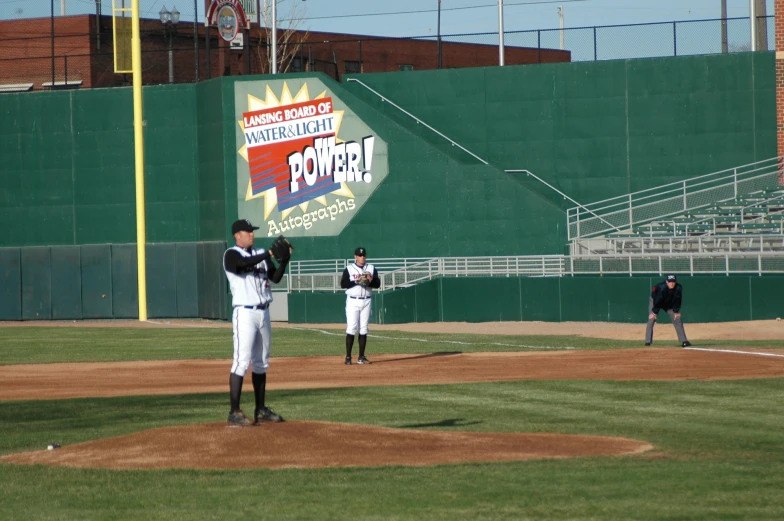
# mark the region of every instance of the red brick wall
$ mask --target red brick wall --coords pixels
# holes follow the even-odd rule
[[[81,88],[108,87],[131,84],[131,74],[114,74],[112,31],[112,16],[102,16],[100,20],[100,48],[94,14],[54,17],[54,81],[82,80]],[[340,78],[346,71],[346,61],[360,62],[360,40],[364,40],[361,47],[361,60],[364,72],[399,71],[401,65],[412,65],[414,70],[434,69],[437,65],[437,42],[402,39],[370,39],[373,37],[327,33],[310,33],[300,55],[330,63],[337,58],[337,71]],[[33,90],[43,90],[42,84],[52,82],[52,57],[51,18],[0,21],[0,84],[17,83],[34,83]],[[140,23],[143,59],[142,79],[144,84],[168,83],[168,51],[161,23],[156,19],[141,19]],[[478,45],[442,42],[442,64],[444,68],[489,66],[498,65],[498,44]],[[174,83],[195,82],[195,58],[193,48],[193,24],[182,22],[174,42]],[[226,44],[212,30],[209,77],[247,74],[245,53],[228,49]],[[569,51],[512,47],[506,46],[505,63],[509,65],[571,61]],[[267,72],[268,66],[257,46],[251,50],[251,73]],[[200,79],[207,79],[204,27],[199,26]],[[322,63],[317,69],[334,76],[334,66]],[[260,33],[255,26],[251,33],[251,44],[258,45]]]
[[[774,0],[775,27],[776,65],[776,90],[777,124],[777,133],[778,155],[784,155],[784,0]],[[784,171],[779,178],[779,184],[784,186]]]

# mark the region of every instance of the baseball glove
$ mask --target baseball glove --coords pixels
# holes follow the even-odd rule
[[[273,256],[276,260],[280,261],[289,260],[293,247],[288,239],[281,235],[271,244],[269,249]]]
[[[357,280],[357,284],[361,285],[362,286],[369,286],[370,282],[370,274],[366,272],[362,274],[362,276]]]

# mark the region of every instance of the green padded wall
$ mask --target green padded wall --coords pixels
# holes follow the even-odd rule
[[[569,321],[639,323],[643,337],[651,288],[664,277],[590,277],[552,278],[441,278],[408,288],[374,294],[372,323],[448,322],[536,321],[559,322]],[[685,322],[721,322],[781,318],[784,314],[784,308],[779,297],[784,290],[784,276],[678,276],[684,292],[682,312]],[[323,292],[309,293],[292,293],[289,298],[289,321],[295,323],[344,323],[344,294]],[[666,313],[660,313],[660,323],[671,323]]]
[[[112,314],[114,318],[138,318],[139,314],[138,299],[138,286],[137,282],[138,272],[138,262],[137,249],[135,245],[112,245],[111,250],[112,301]]]
[[[0,248],[0,319],[5,320],[22,320],[22,309],[21,304],[22,300],[21,267],[21,248]]]
[[[22,291],[22,320],[51,319],[51,261],[49,248],[43,247],[21,249],[21,261],[22,271],[21,275]]]
[[[111,245],[88,245],[82,247],[81,256],[82,288],[82,313],[84,318],[91,319],[107,319],[113,317],[112,294],[112,286]]]
[[[25,320],[138,319],[137,257],[135,245],[106,245],[0,248],[0,320]],[[225,319],[228,289],[221,263],[225,242],[207,242],[203,243],[161,243],[147,245],[147,305],[149,318],[194,318]]]
[[[81,263],[80,246],[60,246],[51,248],[50,252],[51,264],[51,315],[53,320],[82,320],[81,293],[82,284],[80,267]]]

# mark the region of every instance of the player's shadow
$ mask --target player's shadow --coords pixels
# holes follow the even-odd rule
[[[459,351],[451,351],[449,352],[438,352],[426,354],[389,359],[376,361],[372,364],[377,364],[400,361],[404,361],[443,356],[449,356],[463,354]]]
[[[443,428],[448,427],[461,427],[478,424],[483,422],[477,421],[467,421],[462,418],[455,418],[451,419],[446,419],[439,422],[431,423],[414,424],[406,425],[399,426],[398,428],[416,428],[439,427]]]

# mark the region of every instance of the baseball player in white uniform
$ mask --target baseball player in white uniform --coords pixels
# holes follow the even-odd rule
[[[345,365],[351,365],[352,361],[351,355],[355,336],[359,331],[359,356],[357,360],[357,364],[369,364],[370,362],[365,356],[369,320],[371,313],[372,289],[380,287],[381,281],[373,265],[366,263],[366,251],[364,247],[357,247],[354,253],[355,262],[346,267],[342,275],[341,288],[346,289],[346,315],[347,319],[346,340],[346,352]]]
[[[269,365],[271,334],[269,307],[273,299],[270,287],[270,281],[278,283],[282,278],[289,259],[278,259],[280,264],[276,267],[272,261],[273,257],[269,251],[254,248],[254,231],[260,229],[244,219],[233,222],[232,231],[236,244],[224,253],[223,266],[232,292],[233,358],[230,375],[230,412],[228,418],[229,426],[251,426],[251,421],[240,408],[240,400],[244,376],[251,365],[255,399],[254,426],[264,422],[282,422],[283,418],[265,406],[266,373]]]

